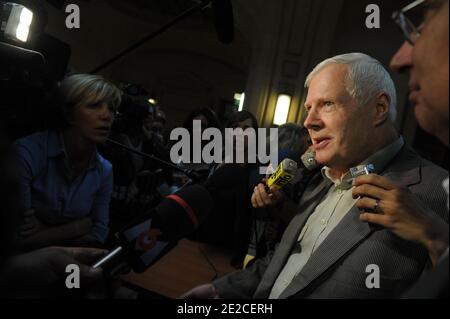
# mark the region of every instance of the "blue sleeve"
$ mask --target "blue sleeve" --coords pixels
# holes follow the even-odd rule
[[[98,241],[102,243],[106,240],[109,231],[108,227],[109,217],[109,206],[111,198],[113,186],[113,173],[111,165],[108,163],[104,167],[105,169],[99,190],[97,192],[94,199],[91,213],[90,215],[92,219],[93,225],[93,234]]]
[[[23,211],[31,208],[31,185],[34,173],[33,160],[33,155],[31,149],[27,146],[25,142],[21,141],[17,141],[14,145],[14,154],[19,183],[20,193],[20,206]]]

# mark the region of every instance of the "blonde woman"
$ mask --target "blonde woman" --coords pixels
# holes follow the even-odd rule
[[[57,124],[54,129],[36,133],[15,141],[15,148],[20,181],[22,209],[24,213],[22,223],[18,232],[17,243],[21,248],[34,248],[58,244],[71,245],[94,245],[103,243],[108,235],[109,205],[113,184],[112,165],[97,152],[97,144],[104,142],[109,135],[115,112],[121,102],[121,93],[113,84],[96,75],[78,74],[67,77],[61,84],[56,110]]]

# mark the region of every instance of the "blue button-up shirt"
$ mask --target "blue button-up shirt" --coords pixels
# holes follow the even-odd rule
[[[33,134],[18,140],[14,143],[17,159],[17,164],[20,181],[22,208],[26,210],[32,208],[41,208],[57,218],[80,218],[89,216],[93,223],[93,235],[100,242],[104,242],[108,234],[109,206],[112,191],[113,181],[112,165],[96,151],[87,170],[72,181],[67,174],[67,158],[62,134],[54,131],[46,131]]]

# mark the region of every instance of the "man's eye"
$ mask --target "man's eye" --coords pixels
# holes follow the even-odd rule
[[[327,107],[335,105],[334,104],[334,103],[330,101],[326,101],[325,103],[324,101],[324,106],[328,106]]]
[[[425,22],[427,21],[436,14],[437,11],[439,10],[443,3],[443,1],[426,1],[424,5],[423,12],[423,21]]]
[[[422,29],[424,24],[430,20],[434,15],[436,10],[434,9],[429,8],[425,11],[423,21],[418,28],[418,29]]]

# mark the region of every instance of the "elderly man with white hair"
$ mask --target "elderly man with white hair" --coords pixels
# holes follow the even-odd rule
[[[308,129],[316,154],[316,160],[324,166],[320,174],[314,177],[300,199],[297,215],[293,218],[274,253],[254,263],[249,268],[228,274],[209,285],[197,287],[186,295],[191,297],[256,298],[393,298],[405,291],[421,274],[429,264],[427,250],[418,244],[402,239],[389,230],[360,219],[360,210],[352,192],[354,187],[350,172],[354,168],[359,169],[364,165],[371,164],[374,168],[373,173],[387,177],[393,182],[392,188],[407,188],[422,203],[443,216],[435,216],[448,221],[446,193],[438,184],[449,175],[446,171],[423,159],[407,146],[394,127],[396,96],[394,84],[388,73],[378,61],[362,53],[351,53],[333,57],[318,64],[306,79],[308,93],[305,104],[307,115],[304,125]],[[252,201],[256,207],[266,207],[274,204],[280,196],[269,195],[260,184],[255,188]],[[378,213],[378,201],[373,200],[370,211]]]

